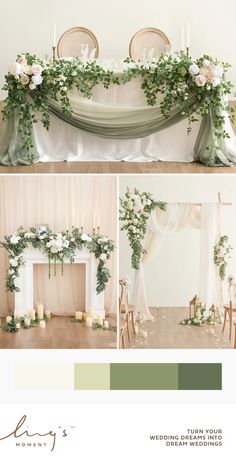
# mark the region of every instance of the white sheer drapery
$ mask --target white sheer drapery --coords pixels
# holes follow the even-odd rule
[[[148,230],[145,242],[145,253],[140,264],[140,269],[135,271],[133,294],[132,302],[135,306],[137,311],[146,319],[153,319],[148,306],[145,282],[145,265],[151,258],[156,257],[166,240],[168,236],[185,228],[199,229],[201,231],[200,246],[199,285],[199,297],[209,306],[213,303],[218,304],[222,304],[222,286],[220,280],[214,261],[214,247],[220,235],[220,220],[219,205],[212,203],[201,204],[183,203],[168,204],[166,212],[157,208],[150,216],[148,224]]]

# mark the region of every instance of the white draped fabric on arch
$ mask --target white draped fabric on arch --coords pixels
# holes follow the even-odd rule
[[[135,270],[135,274],[132,301],[136,308],[137,313],[139,312],[144,319],[152,320],[153,318],[148,305],[148,298],[146,290],[145,275],[145,267],[146,263],[156,257],[163,246],[168,240],[168,236],[185,228],[199,229],[200,233],[200,245],[199,250],[200,254],[199,275],[199,285],[198,296],[205,302],[208,308],[212,304],[222,305],[223,299],[222,284],[214,260],[214,246],[219,239],[221,230],[220,225],[220,204],[214,203],[204,203],[200,204],[186,203],[173,203],[168,205],[165,213],[157,207],[151,214],[148,223],[148,228],[144,245],[145,253],[140,263],[139,269]]]

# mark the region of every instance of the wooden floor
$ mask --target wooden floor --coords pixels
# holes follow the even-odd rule
[[[5,349],[104,349],[117,348],[117,333],[111,330],[100,330],[102,329],[93,330],[85,325],[73,322],[71,317],[53,317],[48,323],[45,329],[41,329],[40,327],[35,327],[28,329],[22,329],[17,333],[9,333],[0,329],[0,348]],[[116,319],[111,317],[107,318],[112,326],[116,325]],[[2,318],[2,324],[4,322]]]
[[[62,162],[60,163],[39,163],[29,166],[25,166],[5,167],[0,165],[0,174],[200,174],[236,174],[236,166],[230,167],[206,167],[199,163],[194,162],[190,163],[168,162],[132,162]]]
[[[188,308],[172,307],[165,308],[163,307],[159,309],[159,313],[157,313],[157,309],[151,309],[152,313],[155,318],[155,321],[146,321],[141,325],[139,327],[139,334],[134,336],[133,333],[130,345],[127,338],[126,343],[127,348],[158,349],[232,349],[233,347],[234,333],[231,342],[228,338],[228,324],[224,336],[222,334],[222,325],[216,326],[205,325],[201,327],[179,325],[180,321],[188,317]],[[140,331],[143,330],[147,330],[148,334],[148,339],[142,339]]]

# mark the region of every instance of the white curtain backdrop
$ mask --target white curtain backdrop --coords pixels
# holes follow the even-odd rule
[[[220,234],[220,205],[214,203],[206,204],[178,203],[168,204],[166,212],[157,208],[150,216],[148,224],[148,230],[145,242],[145,253],[140,264],[140,269],[135,271],[132,301],[138,311],[144,319],[153,319],[148,306],[148,300],[145,283],[145,264],[153,258],[157,256],[164,243],[168,241],[168,236],[185,228],[199,229],[201,232],[200,244],[199,289],[198,294],[202,301],[206,303],[208,307],[213,303],[220,305],[223,303],[222,286],[217,269],[214,263],[214,246],[219,238]]]
[[[85,232],[91,232],[93,225],[93,215],[99,218],[100,232],[116,241],[117,221],[116,178],[112,176],[75,176],[71,175],[49,176],[32,176],[28,175],[14,176],[0,176],[0,239],[15,232],[22,225],[27,228],[39,224],[48,224],[53,231],[66,230],[68,218],[69,228],[83,217]],[[73,309],[84,309],[84,287],[85,275],[83,265],[73,266],[65,264],[63,278],[60,273],[60,267],[58,267],[56,278],[48,279],[48,266],[35,266],[34,289],[34,303],[44,303],[54,314],[65,315],[71,313]],[[5,287],[6,272],[8,267],[8,259],[7,252],[1,247],[0,252],[0,316],[14,312],[14,294],[6,292]],[[114,253],[108,265],[112,275],[105,292],[105,305],[106,313],[116,313],[117,303],[116,254]]]

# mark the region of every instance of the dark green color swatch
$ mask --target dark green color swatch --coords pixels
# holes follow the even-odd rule
[[[183,363],[179,365],[179,380],[178,384],[179,390],[222,390],[222,365],[219,363]]]

